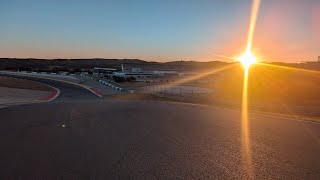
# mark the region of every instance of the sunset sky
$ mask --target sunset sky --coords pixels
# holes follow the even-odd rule
[[[215,56],[215,54],[235,57],[245,51],[250,18],[251,0],[131,0],[115,0],[111,1],[85,0],[0,0],[0,57],[13,57],[24,58],[29,57],[42,58],[136,58],[153,61],[191,60],[202,61],[211,61],[215,60],[232,61]],[[253,42],[253,52],[265,61],[276,61],[295,62],[315,60],[320,53],[320,0],[261,0],[256,29]]]

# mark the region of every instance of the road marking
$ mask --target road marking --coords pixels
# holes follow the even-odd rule
[[[63,80],[54,79],[50,78],[36,77],[37,78],[47,79],[50,80],[62,82],[78,86],[88,90],[95,95],[101,98],[103,97],[103,94],[96,90],[92,87],[91,87],[84,85],[76,83]]]
[[[38,82],[39,83],[50,87],[54,89],[54,91],[48,96],[47,97],[38,99],[38,100],[48,102],[55,100],[60,94],[61,93],[60,89],[57,88],[50,85],[44,83]]]
[[[57,88],[47,84],[40,82],[28,79],[25,80],[31,81],[46,86],[47,86],[55,90],[48,96],[43,98],[36,99],[38,100],[22,101],[10,103],[6,103],[6,107],[9,107],[11,105],[18,104],[16,105],[23,104],[29,104],[43,102],[48,102],[52,101],[57,98],[60,94],[61,93],[60,89]],[[18,79],[20,78],[14,77],[9,77],[14,79]],[[29,77],[31,76],[26,76]],[[3,105],[5,104],[0,104]]]
[[[44,79],[51,80],[55,81],[62,82],[74,85],[79,86],[90,91],[92,93],[100,98],[104,97],[103,96],[103,95],[99,90],[98,92],[95,88],[80,84],[76,83],[63,80],[49,78],[45,77],[33,76],[21,74],[14,74],[13,72],[13,75],[20,76],[30,77]],[[11,75],[9,74],[11,73],[0,72],[0,73],[5,74]],[[37,82],[36,80],[35,82]]]

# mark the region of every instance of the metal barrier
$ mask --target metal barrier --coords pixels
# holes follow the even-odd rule
[[[124,88],[123,88],[116,86],[115,85],[100,79],[96,81],[98,81],[98,82],[103,84],[104,85],[108,86],[116,90],[120,91],[124,91]],[[94,80],[95,79],[91,77],[84,74],[80,74],[80,76]]]

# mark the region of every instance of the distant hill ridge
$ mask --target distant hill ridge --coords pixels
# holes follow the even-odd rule
[[[188,71],[205,71],[224,66],[230,64],[230,62],[214,61],[205,62],[189,61],[178,61],[162,62],[148,61],[137,59],[107,59],[99,58],[85,59],[87,58],[79,59],[47,59],[25,58],[0,58],[0,70],[27,70],[38,71],[42,70],[44,71],[51,70],[64,71],[85,70],[89,70],[95,67],[105,67],[121,69],[121,64],[123,64],[127,67],[140,67],[145,70],[165,70]],[[274,62],[272,64],[284,66],[316,70],[320,70],[320,63],[318,62],[291,63]]]
[[[217,61],[206,62],[186,61],[157,62],[151,61],[146,61],[138,59],[103,59],[99,58],[87,59],[46,59],[24,58],[26,59],[20,58],[0,58],[0,70],[9,69],[13,70],[19,68],[29,68],[33,70],[44,69],[60,68],[65,69],[91,69],[94,67],[109,67],[120,68],[122,63],[126,66],[137,66],[146,69],[172,70],[200,70],[208,68],[208,66],[212,67],[213,66],[221,66],[229,64],[229,63]]]

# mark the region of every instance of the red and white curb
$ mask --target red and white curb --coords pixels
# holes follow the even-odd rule
[[[60,89],[57,88],[43,83],[41,83],[52,88],[53,90],[49,96],[42,98],[41,98],[37,100],[48,102],[52,101],[57,98],[60,94],[61,90],[60,92]]]
[[[100,98],[101,98],[105,95],[102,93],[98,90],[92,87],[87,86],[79,84],[76,83],[63,80],[54,79],[50,78],[42,78],[45,79],[56,81],[70,84],[81,87],[88,90],[92,93]],[[60,90],[56,88],[51,86],[53,88],[57,89],[59,92],[60,95]]]
[[[88,90],[92,93],[100,98],[101,98],[105,95],[102,93],[98,90],[96,88],[90,87],[76,83],[63,80],[56,79],[44,77],[35,77],[37,78],[46,79],[55,81],[62,82],[78,86]],[[54,89],[55,89],[56,93],[54,94],[50,94],[52,95],[48,96],[48,100],[45,99],[47,98],[43,98],[46,100],[42,100],[42,98],[38,99],[41,101],[51,101],[58,97],[60,93],[60,91],[59,89],[44,83],[41,83],[37,81],[33,81],[35,82],[48,86]],[[20,76],[25,76],[30,77],[27,75],[22,75]],[[30,80],[32,81],[34,80]]]
[[[41,102],[48,102],[52,101],[57,98],[60,94],[61,91],[59,91],[61,90],[57,88],[47,84],[32,80],[27,80],[30,81],[34,82],[40,84],[41,84],[48,87],[52,88],[53,90],[50,94],[49,96],[37,99],[30,102],[28,101],[22,102],[25,103],[36,103],[40,101]],[[18,78],[13,78],[16,79],[20,79]]]
[[[99,97],[102,98],[104,94],[100,92],[100,91],[95,88],[90,87],[86,88],[88,87],[83,87],[87,89],[94,94]]]

